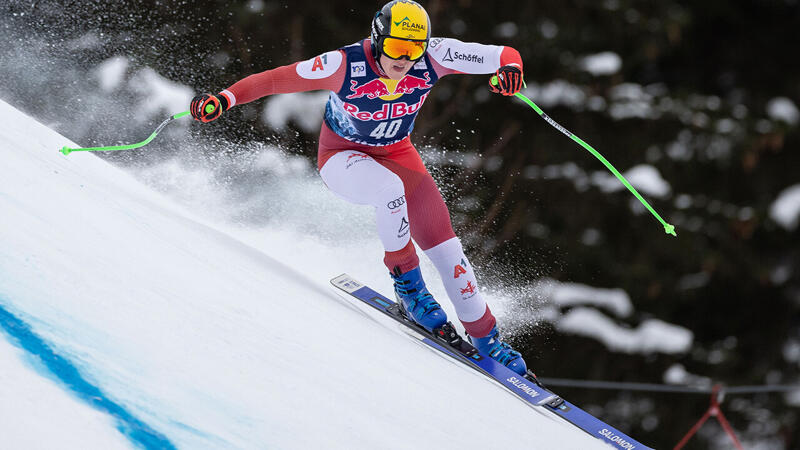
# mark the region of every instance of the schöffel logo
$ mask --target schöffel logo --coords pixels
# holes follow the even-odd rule
[[[408,234],[410,228],[409,223],[404,216],[401,221],[400,228],[399,227],[397,238],[401,238]]]
[[[387,207],[390,209],[396,209],[400,207],[406,203],[405,195],[402,196],[394,200],[387,203]]]
[[[484,60],[484,56],[479,56],[475,54],[468,54],[456,52],[451,52],[451,48],[448,48],[443,58],[443,61],[453,62],[454,60],[458,60],[466,62],[474,62],[479,64],[483,64]]]

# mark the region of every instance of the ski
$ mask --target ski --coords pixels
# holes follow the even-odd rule
[[[509,391],[531,406],[542,408],[553,413],[598,439],[619,449],[628,450],[649,448],[562,398],[544,387],[530,370],[526,376],[522,376],[490,358],[481,354],[458,334],[450,322],[431,333],[407,318],[397,303],[384,296],[346,274],[331,279],[331,284],[339,290],[379,311],[404,326],[402,331],[441,353],[481,373],[503,386]]]

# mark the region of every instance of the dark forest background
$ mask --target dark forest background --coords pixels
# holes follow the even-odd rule
[[[666,369],[679,362],[689,372],[726,385],[798,384],[800,375],[800,241],[797,227],[783,227],[770,217],[770,206],[785,188],[800,183],[799,125],[767,114],[770,100],[781,97],[800,102],[800,67],[796,56],[800,9],[796,0],[674,0],[457,1],[431,0],[423,3],[431,16],[433,35],[512,46],[522,53],[528,85],[542,87],[561,79],[601,105],[587,108],[587,101],[540,104],[549,115],[597,149],[622,172],[643,162],[655,166],[672,188],[668,196],[647,199],[678,232],[677,238],[668,236],[650,215],[635,212],[628,191],[607,192],[577,184],[570,174],[605,170],[599,162],[516,100],[485,95],[487,76],[452,76],[441,81],[421,111],[413,137],[418,147],[481,153],[478,165],[438,163],[431,167],[453,211],[455,224],[473,260],[518,285],[542,277],[626,290],[638,313],[627,320],[632,327],[650,316],[685,327],[694,333],[693,349],[686,354],[641,356],[610,352],[596,340],[557,333],[553,328],[512,336],[540,377],[661,383]],[[137,66],[150,67],[170,79],[200,91],[217,92],[249,74],[304,59],[366,37],[372,16],[382,1],[312,1],[14,1],[0,1],[6,49],[34,46],[48,63],[15,71],[48,72],[48,64],[90,68],[112,56],[125,55]],[[559,387],[557,391],[649,445],[670,449],[708,407],[708,396],[620,392]],[[38,117],[53,121],[60,132],[87,145],[138,140],[151,131],[153,123],[108,127],[103,117],[88,110],[79,82],[56,74],[39,87],[2,76],[0,97]],[[800,448],[798,399],[774,393],[728,396],[722,408],[739,435],[755,448]],[[291,123],[288,130],[275,130],[256,118],[261,112],[259,101],[230,110],[223,119],[191,133],[236,141],[271,140],[290,152],[316,158],[316,136]],[[621,69],[609,75],[594,75],[580,67],[583,56],[609,51],[621,56]],[[687,448],[727,448],[720,427],[712,422]],[[620,117],[611,113],[610,105],[642,106],[648,112]],[[119,164],[135,164],[153,153],[106,156]],[[103,45],[75,46],[74,40],[91,32]],[[636,97],[626,98],[620,86],[640,87]],[[80,129],[68,126],[78,118],[94,124]],[[455,201],[466,196],[477,199],[477,205]],[[108,114],[127,115],[124,107]]]

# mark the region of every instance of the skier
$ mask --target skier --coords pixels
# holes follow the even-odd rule
[[[409,137],[419,110],[437,79],[450,74],[494,74],[499,81],[497,85],[489,84],[491,91],[511,96],[521,89],[523,73],[521,56],[514,48],[463,42],[448,38],[430,38],[430,18],[422,6],[412,0],[392,0],[374,15],[369,38],[313,58],[246,77],[216,95],[201,94],[192,99],[190,111],[197,121],[208,122],[217,119],[227,109],[268,95],[316,90],[331,90],[319,138],[318,170],[326,186],[340,197],[353,203],[373,206],[376,210],[378,234],[385,250],[384,262],[389,269],[397,298],[409,318],[430,331],[447,323],[446,314],[427,289],[421,273],[413,239],[431,260],[439,272],[449,296],[472,344],[480,351],[522,375],[526,374],[526,365],[521,355],[500,339],[494,316],[479,291],[475,272],[452,228],[449,212],[437,187]]]

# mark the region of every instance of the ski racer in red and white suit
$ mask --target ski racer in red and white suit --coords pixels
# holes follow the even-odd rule
[[[520,89],[523,63],[519,53],[511,47],[467,43],[448,38],[432,38],[423,58],[416,61],[374,58],[371,52],[369,39],[299,62],[246,77],[215,96],[207,94],[196,97],[191,109],[197,120],[214,120],[226,109],[270,95],[317,90],[332,90],[320,134],[318,153],[318,170],[327,187],[340,197],[352,203],[370,205],[376,209],[378,233],[385,249],[384,263],[390,271],[406,272],[419,266],[419,259],[412,240],[424,251],[438,270],[447,292],[466,331],[471,337],[482,338],[495,328],[495,318],[479,290],[475,272],[452,228],[449,212],[435,182],[424,165],[409,136],[417,113],[434,82],[444,76],[455,74],[494,74],[500,76],[518,75],[518,82],[504,89],[492,86],[492,90],[510,96]],[[220,106],[212,114],[205,114],[204,109],[209,103]]]

